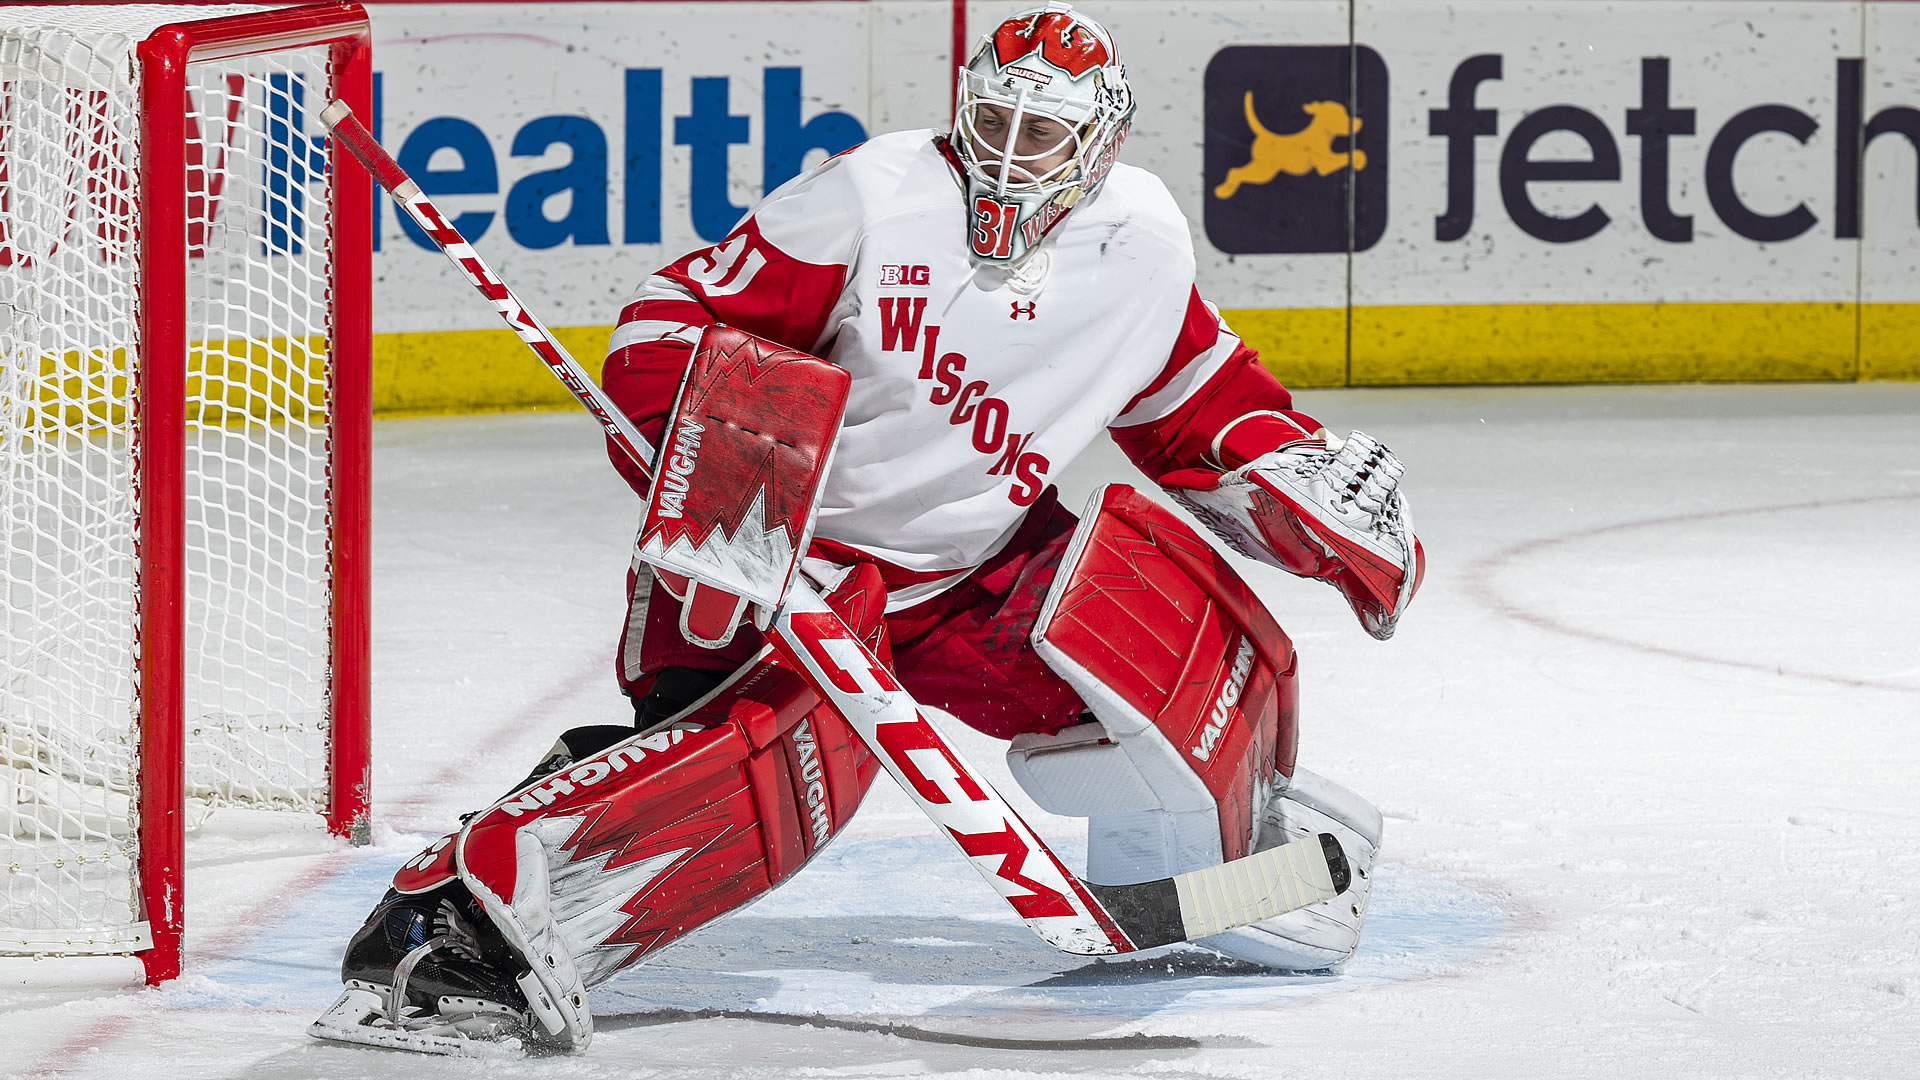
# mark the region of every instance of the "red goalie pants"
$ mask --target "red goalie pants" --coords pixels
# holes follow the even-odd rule
[[[1058,504],[1056,489],[1048,488],[1030,509],[1008,545],[956,585],[920,604],[885,616],[896,676],[918,702],[946,710],[982,733],[1007,739],[1024,732],[1051,733],[1076,722],[1084,707],[1074,690],[1050,670],[1031,647],[1029,637],[1078,519]],[[745,663],[764,645],[764,636],[750,625],[739,626],[729,646],[713,651],[688,643],[678,631],[679,603],[647,578],[630,582],[630,610],[622,646],[622,684],[630,693],[666,666],[730,672]],[[883,578],[898,572],[882,565]]]

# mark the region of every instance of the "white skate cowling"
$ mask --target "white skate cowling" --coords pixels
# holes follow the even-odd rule
[[[1290,787],[1272,795],[1260,817],[1256,849],[1261,850],[1315,833],[1330,833],[1337,838],[1351,866],[1352,880],[1347,890],[1340,895],[1272,919],[1198,940],[1194,943],[1239,960],[1280,971],[1313,972],[1336,968],[1352,956],[1359,942],[1370,896],[1372,868],[1384,827],[1380,812],[1366,800],[1343,786],[1304,769],[1297,769]]]

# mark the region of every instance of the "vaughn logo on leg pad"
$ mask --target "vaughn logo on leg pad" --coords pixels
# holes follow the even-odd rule
[[[818,756],[816,739],[811,728],[812,719],[803,719],[792,732],[792,741],[799,763],[800,781],[805,784],[804,799],[808,813],[811,832],[819,843],[824,843],[832,836],[832,830],[823,768]]]
[[[596,785],[646,758],[649,753],[668,750],[686,737],[688,732],[700,730],[698,725],[681,723],[616,749],[601,758],[583,763],[501,803],[497,808],[511,818],[538,812],[562,796],[569,795],[582,788]]]
[[[1239,702],[1251,669],[1254,653],[1252,641],[1243,636],[1224,685],[1212,709],[1207,723],[1202,730],[1199,742],[1190,749],[1190,753],[1199,761],[1208,761],[1230,721],[1233,711]]]
[[[689,417],[681,417],[672,448],[660,477],[661,491],[657,513],[662,517],[677,518],[682,516],[692,474],[696,468],[701,433],[705,430],[703,425]]]

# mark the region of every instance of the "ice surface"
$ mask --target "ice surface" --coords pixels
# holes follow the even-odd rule
[[[1242,563],[1302,653],[1302,762],[1378,801],[1388,820],[1366,940],[1340,975],[1278,978],[1188,948],[1104,963],[1051,952],[1011,919],[911,805],[883,779],[848,832],[787,887],[593,993],[600,1034],[582,1059],[460,1062],[313,1042],[303,1028],[333,998],[339,949],[400,861],[518,777],[565,726],[623,719],[611,658],[637,503],[611,473],[592,423],[572,413],[384,421],[375,426],[375,847],[353,850],[269,815],[222,811],[190,843],[187,975],[159,991],[126,987],[126,961],[0,963],[0,1077],[645,1077],[1321,1077],[1920,1076],[1920,384],[1310,392],[1299,403],[1334,427],[1366,429],[1398,452],[1430,567],[1425,587],[1390,643],[1368,639],[1331,589]],[[1137,480],[1116,451],[1099,446],[1060,479],[1072,507],[1099,482]],[[956,730],[955,738],[990,776],[1006,776],[993,740]],[[1070,860],[1083,849],[1067,821],[1033,812]]]

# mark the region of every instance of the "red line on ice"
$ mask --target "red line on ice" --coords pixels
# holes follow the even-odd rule
[[[348,850],[333,850],[320,856],[318,862],[210,935],[205,943],[196,946],[188,958],[193,968],[200,968],[229,959],[289,910],[292,898],[312,890],[347,869],[353,861]],[[470,773],[475,766],[489,761],[500,749],[524,733],[530,723],[539,722],[579,690],[582,684],[604,674],[605,661],[596,660],[594,665],[555,685],[548,693],[509,722],[501,724],[462,755],[449,762],[412,793],[386,804],[391,810],[419,810],[434,804],[445,786]],[[142,1021],[154,1018],[154,1013],[105,1016],[63,1041],[20,1075],[28,1080],[66,1075],[75,1065],[98,1063],[85,1054],[132,1032]],[[157,1015],[204,1011],[162,1006]]]
[[[1750,515],[1769,514],[1920,499],[1920,493],[1905,493],[1690,513],[1628,521],[1518,543],[1472,563],[1467,572],[1467,591],[1494,612],[1543,630],[1601,644],[1693,662],[1859,688],[1920,693],[1918,686],[1739,660],[1643,642],[1569,624],[1510,602],[1500,595],[1491,580],[1499,570],[1526,557],[1554,547],[1617,532]]]

